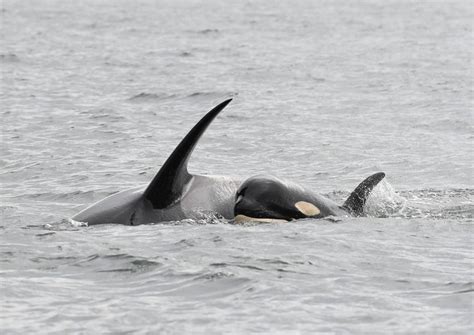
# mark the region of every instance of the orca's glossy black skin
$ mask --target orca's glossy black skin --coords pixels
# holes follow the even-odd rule
[[[329,216],[361,215],[367,198],[372,190],[384,177],[385,173],[377,173],[363,180],[341,207],[330,199],[306,189],[299,185],[270,176],[257,176],[247,179],[239,188],[236,195],[236,201],[234,209],[234,216],[249,220],[272,219],[289,221],[294,219],[309,218],[321,218]]]
[[[308,217],[308,215],[300,211],[294,204],[301,202],[312,204],[320,210],[312,217],[317,218],[321,218],[333,215],[348,215],[349,213],[331,200],[304,188],[299,185],[270,176],[262,176],[253,177],[246,180],[240,187],[236,195],[236,201],[234,211],[234,216],[243,215],[250,218],[261,219],[276,219],[290,221],[288,220],[299,219]]]

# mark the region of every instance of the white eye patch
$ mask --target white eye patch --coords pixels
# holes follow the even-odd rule
[[[295,207],[303,214],[308,217],[313,216],[320,214],[320,209],[311,203],[303,201],[298,201],[300,202],[295,203]]]

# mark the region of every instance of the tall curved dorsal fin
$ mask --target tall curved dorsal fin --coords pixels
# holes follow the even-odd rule
[[[198,141],[213,119],[229,104],[232,99],[228,99],[215,107],[204,116],[189,132],[179,144],[163,165],[152,181],[148,186],[144,193],[144,197],[150,201],[155,209],[162,209],[167,207],[179,199],[186,184],[190,181],[191,177],[187,169],[188,161]]]
[[[348,210],[355,215],[361,215],[363,212],[363,208],[370,193],[377,184],[385,177],[385,173],[380,172],[370,176],[360,183],[344,203],[342,207]]]

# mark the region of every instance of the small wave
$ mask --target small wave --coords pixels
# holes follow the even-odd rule
[[[106,66],[116,67],[125,68],[139,68],[141,64],[137,63],[126,62],[115,60],[107,60],[109,61],[105,61],[104,64]]]
[[[47,192],[24,194],[17,198],[27,199],[31,199],[37,201],[53,202],[66,203],[70,202],[72,199],[75,202],[87,202],[91,201],[96,193],[93,191],[75,191],[71,192],[59,193],[51,192]],[[82,179],[82,176],[76,176],[78,177]],[[108,193],[103,196],[109,195]],[[102,197],[102,194],[98,195]]]
[[[53,232],[46,232],[48,233],[43,233],[37,234],[34,236],[41,238],[55,235],[57,233]]]
[[[219,30],[218,29],[214,29],[208,28],[209,29],[205,29],[197,31],[197,33],[207,35],[211,34],[215,34],[219,33]]]
[[[161,266],[162,264],[158,262],[155,262],[144,260],[139,261],[137,260],[124,265],[124,267],[108,269],[98,270],[96,271],[100,273],[107,272],[117,272],[134,273],[145,272],[153,270],[153,269]]]
[[[218,272],[212,272],[203,274],[193,279],[196,280],[201,280],[203,279],[208,281],[212,281],[221,279],[225,278],[234,277],[235,275],[231,273],[228,273],[220,271]]]
[[[210,266],[217,267],[235,267],[252,270],[263,271],[266,269],[253,265],[247,264],[234,263],[230,262],[232,263],[211,263]]]
[[[470,282],[448,282],[442,285],[433,288],[432,290],[437,293],[440,294],[460,294],[474,292],[474,287],[473,282],[469,281]]]
[[[119,269],[100,270],[96,271],[100,273],[102,272],[104,273],[111,272],[137,272],[132,269],[126,268],[121,268]]]
[[[91,119],[98,120],[117,121],[124,120],[125,118],[124,116],[120,115],[117,114],[114,110],[108,109],[102,109],[95,111],[91,111],[90,114],[89,118]]]
[[[2,170],[5,170],[1,172],[0,175],[9,174],[18,173],[36,166],[40,165],[40,163],[36,162],[24,165],[22,163],[18,162],[16,163],[10,164],[3,167]]]
[[[12,53],[9,53],[5,54],[0,54],[0,61],[4,63],[16,63],[20,62],[20,60],[18,56],[16,54]]]
[[[151,93],[142,92],[138,94],[133,96],[128,99],[130,101],[134,101],[138,102],[149,101],[159,100],[168,99],[175,97],[175,95],[174,94],[170,94],[162,93],[163,94]]]
[[[192,247],[196,245],[196,242],[194,240],[190,239],[183,239],[179,241],[174,244],[180,246]]]
[[[458,291],[452,293],[457,294],[469,293],[474,292],[474,288],[470,288],[471,289],[469,289],[462,290]]]
[[[36,264],[38,264],[34,266],[42,270],[51,271],[56,270],[61,267],[73,265],[77,261],[77,257],[71,256],[40,256],[38,257],[29,258],[31,262]]]
[[[200,91],[202,92],[194,92],[186,96],[189,98],[199,98],[203,97],[210,98],[232,97],[238,96],[238,93],[236,92],[204,92]]]
[[[142,92],[133,96],[128,99],[128,101],[135,102],[149,102],[162,101],[170,99],[201,99],[203,98],[211,100],[216,99],[223,99],[229,97],[234,97],[239,94],[236,92],[231,92],[209,91],[197,91],[197,92],[177,94],[165,93],[154,93]]]
[[[145,259],[137,259],[133,261],[132,260],[131,264],[136,267],[140,268],[141,267],[152,267],[161,266],[162,264],[158,262],[152,261]]]
[[[163,264],[159,262],[145,258],[123,253],[117,254],[93,254],[77,261],[72,265],[84,268],[90,268],[95,272],[124,272],[133,273],[149,271],[162,266]]]
[[[120,254],[114,254],[99,256],[105,259],[132,259],[135,257],[133,256],[128,254],[122,253]]]
[[[325,78],[315,77],[311,77],[314,82],[321,83],[326,81],[326,80]]]
[[[290,265],[290,263],[277,258],[272,259],[268,259],[264,258],[265,259],[258,259],[258,261],[261,261],[268,264],[281,265]]]

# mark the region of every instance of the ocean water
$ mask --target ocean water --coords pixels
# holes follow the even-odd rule
[[[468,1],[172,1],[62,1],[4,0],[2,4],[0,58],[1,73],[0,108],[1,118],[0,329],[2,334],[185,334],[315,334],[468,334],[474,332],[473,287],[473,78],[473,5]],[[211,107],[229,97],[235,98],[205,133],[190,162],[192,173],[246,177],[264,173],[296,181],[341,203],[361,180],[375,172],[384,171],[388,177],[375,189],[366,207],[367,217],[296,221],[283,224],[233,224],[214,217],[133,227],[112,225],[86,227],[71,224],[67,219],[89,204],[112,193],[149,182],[180,139]]]

